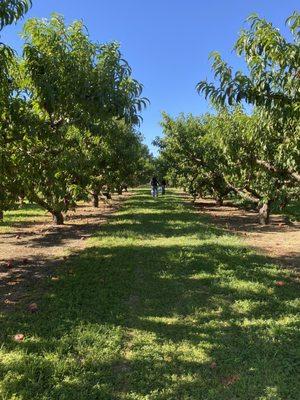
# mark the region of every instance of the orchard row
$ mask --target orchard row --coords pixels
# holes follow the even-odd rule
[[[0,216],[7,210],[16,206],[20,198],[37,204],[51,213],[55,222],[59,224],[63,223],[63,213],[76,206],[77,201],[91,195],[97,207],[100,194],[105,192],[108,197],[114,189],[121,193],[124,186],[137,184],[142,181],[150,164],[151,158],[138,130],[141,110],[147,105],[147,99],[141,97],[142,85],[133,78],[129,65],[122,57],[117,43],[100,44],[92,42],[82,20],[66,25],[63,16],[53,14],[50,19],[31,19],[26,22],[22,35],[24,42],[22,56],[18,57],[12,49],[2,44],[0,50]],[[0,29],[20,18],[32,4],[26,0],[12,0],[4,2],[0,9]]]
[[[249,27],[242,32],[235,46],[236,53],[244,58],[248,72],[244,73],[240,71],[233,73],[232,68],[226,64],[218,53],[212,53],[214,75],[218,84],[202,81],[197,86],[198,91],[210,99],[215,108],[215,112],[197,117],[190,115],[180,115],[176,119],[164,114],[162,125],[164,132],[163,138],[155,140],[160,149],[159,164],[168,171],[169,180],[176,184],[184,187],[195,197],[209,195],[214,197],[221,204],[224,197],[233,194],[245,199],[255,205],[259,211],[260,223],[268,223],[270,210],[275,203],[284,209],[289,202],[299,199],[300,195],[300,14],[294,13],[287,21],[292,40],[288,41],[272,24],[256,15],[249,17]]]

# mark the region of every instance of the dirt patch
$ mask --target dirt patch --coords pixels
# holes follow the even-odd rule
[[[36,300],[40,280],[50,276],[54,276],[62,265],[72,253],[80,251],[89,246],[86,240],[92,236],[114,211],[118,209],[122,201],[131,194],[127,193],[122,196],[114,197],[109,204],[100,204],[98,210],[88,203],[78,207],[75,212],[69,212],[63,226],[54,226],[51,222],[51,217],[46,214],[44,223],[38,222],[20,224],[16,223],[8,232],[0,233],[0,310],[11,310],[27,301]]]
[[[236,232],[244,237],[246,243],[260,252],[272,258],[276,262],[282,265],[300,269],[300,222],[287,223],[284,217],[279,215],[272,215],[268,226],[263,226],[258,223],[258,214],[254,211],[248,211],[235,207],[229,202],[225,202],[223,206],[217,206],[213,200],[207,199],[202,199],[195,202],[195,207],[200,211],[212,217],[214,224],[232,232]]]

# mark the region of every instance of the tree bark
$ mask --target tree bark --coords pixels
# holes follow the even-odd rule
[[[255,160],[257,164],[263,167],[269,171],[277,174],[280,173],[284,173],[291,176],[293,179],[299,182],[300,182],[300,174],[294,171],[289,168],[284,169],[280,170],[264,160],[257,159]]]
[[[0,222],[3,222],[4,214],[2,210],[0,210]]]
[[[64,218],[61,211],[51,211],[51,212],[53,219],[54,224],[59,225],[63,225],[64,223]]]
[[[257,203],[261,200],[255,196],[254,196],[251,194],[246,192],[241,189],[237,188],[233,185],[227,181],[225,181],[229,188],[234,192],[243,198],[247,200],[251,201],[255,203]]]
[[[265,225],[269,224],[270,218],[270,209],[271,201],[268,201],[264,203],[259,207],[259,220],[260,224]]]
[[[102,192],[102,194],[105,198],[106,196],[107,201],[108,200],[112,198],[111,195],[111,194],[108,190],[108,192]]]
[[[93,192],[93,205],[96,209],[97,208],[99,207],[99,194],[97,192]]]
[[[32,201],[34,202],[51,213],[53,220],[54,224],[58,225],[62,225],[64,222],[64,218],[61,211],[57,211],[53,210],[51,205],[50,205],[42,199],[32,191],[32,192],[29,197],[30,201]]]
[[[217,207],[218,206],[222,206],[223,204],[223,198],[220,196],[218,196],[216,200]]]

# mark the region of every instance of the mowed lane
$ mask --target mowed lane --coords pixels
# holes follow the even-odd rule
[[[22,310],[16,315],[3,315],[4,333],[1,338],[5,344],[1,351],[0,393],[3,398],[30,399],[194,399],[247,399],[252,400],[283,399],[296,400],[299,392],[297,376],[297,335],[299,331],[297,285],[290,272],[280,270],[266,259],[246,249],[238,238],[215,228],[206,217],[200,216],[187,206],[175,190],[163,197],[152,199],[148,190],[140,189],[127,201],[123,209],[111,217],[109,221],[90,242],[91,247],[68,260],[58,280],[49,282],[48,292],[41,301],[41,312],[32,316]],[[25,342],[13,343],[9,336],[18,331],[25,332]],[[284,286],[277,286],[277,281],[284,281]]]

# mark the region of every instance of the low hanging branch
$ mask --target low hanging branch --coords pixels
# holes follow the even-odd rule
[[[277,173],[275,174],[284,173],[290,175],[292,178],[299,182],[300,182],[300,174],[294,171],[293,171],[289,168],[282,170],[280,170],[264,160],[256,159],[256,163],[261,166],[268,170],[270,172]]]
[[[257,204],[258,203],[260,202],[260,198],[257,197],[242,189],[237,188],[232,184],[225,179],[225,181],[229,188],[233,191],[240,196],[245,199],[253,202]]]

